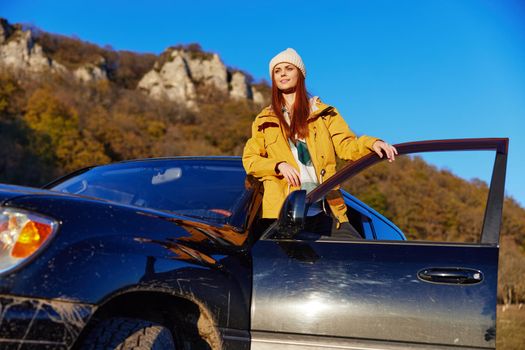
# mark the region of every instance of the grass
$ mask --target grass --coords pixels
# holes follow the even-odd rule
[[[525,304],[521,309],[516,305],[511,305],[504,310],[503,305],[498,305],[497,312],[497,327],[496,350],[521,350],[525,349]]]

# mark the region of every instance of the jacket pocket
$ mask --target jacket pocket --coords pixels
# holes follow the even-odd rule
[[[279,136],[280,130],[277,128],[274,127],[266,129],[264,137],[265,147],[268,147],[276,143]]]

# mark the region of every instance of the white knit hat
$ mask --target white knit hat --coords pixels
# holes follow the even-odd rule
[[[281,52],[271,59],[269,66],[270,78],[272,77],[272,73],[273,69],[277,64],[285,62],[290,63],[297,67],[302,72],[304,77],[306,78],[306,71],[305,66],[301,58],[295,50],[291,48],[287,48],[287,49]]]

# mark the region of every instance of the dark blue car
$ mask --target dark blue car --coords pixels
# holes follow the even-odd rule
[[[350,194],[343,192],[351,223],[364,239],[356,240],[327,237],[304,231],[305,213],[309,204],[322,198],[330,190],[381,159],[373,153],[346,166],[307,196],[304,191],[292,192],[281,209],[281,217],[272,224],[260,219],[262,185],[257,179],[246,176],[239,157],[191,157],[137,160],[83,169],[58,180],[42,189],[0,184],[0,349],[437,349],[495,349],[496,297],[499,241],[508,139],[466,139],[416,142],[396,145],[400,154],[463,150],[491,150],[496,154],[482,230],[476,243],[410,241],[393,223]]]

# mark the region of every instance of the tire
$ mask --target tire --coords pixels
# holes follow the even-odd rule
[[[112,318],[102,321],[93,329],[88,334],[80,349],[84,350],[172,350],[176,349],[172,335],[169,329],[159,324],[144,320],[128,318]]]

